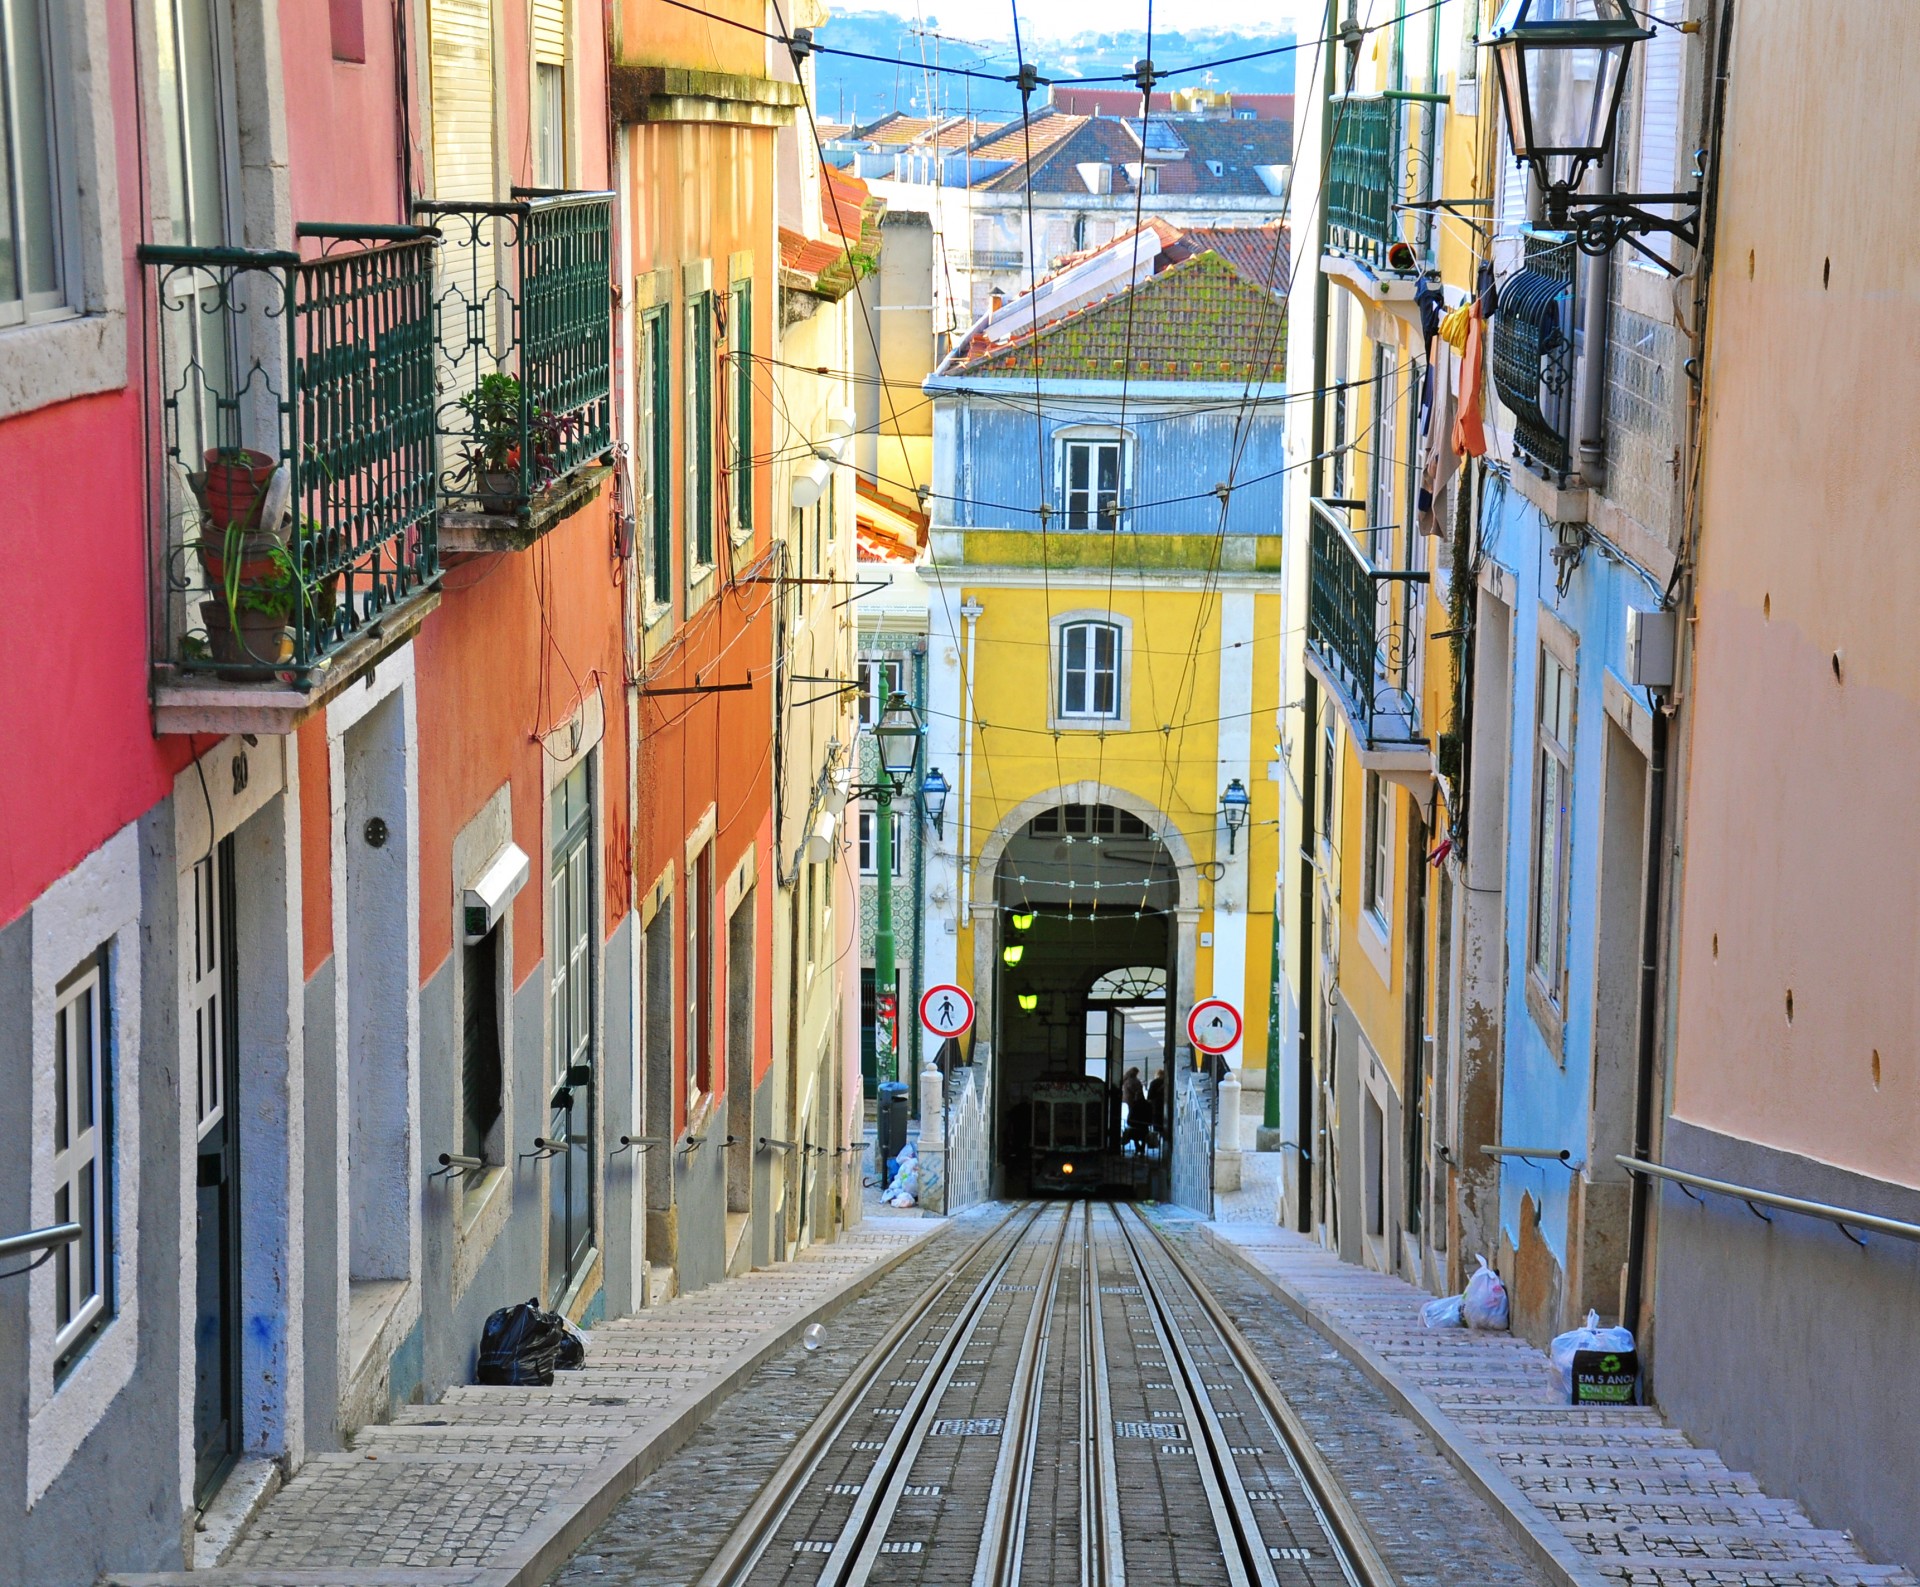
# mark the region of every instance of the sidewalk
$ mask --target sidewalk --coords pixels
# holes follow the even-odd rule
[[[832,1244],[810,1247],[791,1263],[742,1276],[592,1330],[588,1365],[558,1376],[550,1388],[456,1387],[437,1404],[404,1407],[392,1423],[361,1428],[350,1452],[313,1456],[265,1507],[223,1567],[198,1572],[112,1576],[123,1587],[525,1587],[544,1581],[626,1494],[680,1446],[762,1363],[793,1344],[807,1324],[838,1309],[940,1230],[940,1221],[869,1214]]]
[[[1520,1339],[1462,1329],[1426,1330],[1418,1309],[1430,1296],[1399,1279],[1349,1265],[1305,1238],[1265,1221],[1202,1225],[1206,1238],[1268,1282],[1286,1302],[1424,1425],[1461,1473],[1501,1512],[1540,1565],[1567,1587],[1913,1587],[1914,1577],[1899,1567],[1869,1563],[1847,1533],[1818,1529],[1795,1502],[1766,1497],[1751,1476],[1728,1469],[1714,1451],[1695,1447],[1652,1408],[1576,1409],[1552,1390],[1546,1356]]]

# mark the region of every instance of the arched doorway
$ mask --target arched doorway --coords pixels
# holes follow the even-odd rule
[[[988,1047],[993,1103],[995,1193],[1010,1196],[1085,1186],[1088,1181],[1061,1178],[1062,1159],[1097,1142],[1109,1156],[1098,1168],[1103,1186],[1119,1193],[1164,1196],[1167,1161],[1159,1136],[1149,1150],[1130,1151],[1122,1136],[1121,1084],[1128,1066],[1141,1068],[1143,1087],[1161,1073],[1170,1116],[1172,1038],[1192,1001],[1197,889],[1191,854],[1178,831],[1146,803],[1108,785],[1080,782],[1025,801],[1008,814],[981,850],[973,914],[978,1028]],[[1057,1099],[1065,1122],[1057,1135],[1049,1109]]]

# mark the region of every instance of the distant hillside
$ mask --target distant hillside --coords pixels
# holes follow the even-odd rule
[[[817,60],[818,110],[823,119],[871,121],[896,109],[915,115],[928,114],[928,75],[920,69],[924,45],[904,19],[880,13],[837,15],[816,32],[818,44],[906,63],[899,65],[822,54]],[[1064,80],[1129,75],[1145,41],[1138,30],[1081,33],[1066,39],[1035,41],[1026,54],[1044,77]],[[1209,29],[1155,34],[1152,54],[1159,70],[1267,49],[1290,42],[1288,31],[1260,34]],[[1176,76],[1163,87],[1204,85],[1244,93],[1293,92],[1295,55],[1288,53],[1224,67],[1209,74]],[[943,72],[932,83],[936,106],[944,113],[964,113],[970,90],[974,112],[1018,114],[1019,97],[1009,85],[969,80]],[[941,38],[937,43],[939,65],[1011,76],[1016,66],[1011,45],[999,43],[980,48]],[[925,40],[924,60],[934,62],[936,40]],[[1044,88],[1035,97],[1036,107],[1043,102]]]

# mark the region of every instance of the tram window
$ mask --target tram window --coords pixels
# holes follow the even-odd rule
[[[1089,1143],[1098,1145],[1103,1137],[1105,1106],[1100,1100],[1089,1100],[1082,1103],[1084,1137]]]
[[[1044,1101],[1036,1101],[1032,1108],[1032,1135],[1031,1146],[1036,1149],[1044,1149],[1052,1146],[1051,1105]]]
[[[1054,1105],[1052,1109],[1052,1122],[1053,1140],[1056,1147],[1062,1149],[1078,1148],[1086,1143],[1082,1132],[1079,1106],[1073,1102],[1068,1102]]]

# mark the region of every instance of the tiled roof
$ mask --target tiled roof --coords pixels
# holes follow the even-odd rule
[[[864,181],[824,165],[820,168],[822,236],[813,238],[784,226],[778,230],[783,285],[839,302],[859,278],[874,268],[880,244],[878,217],[884,207]]]
[[[1275,295],[1252,283],[1221,254],[1207,250],[1170,267],[1127,292],[1114,293],[1043,328],[1037,338],[1016,339],[952,366],[951,374],[977,375],[1041,374],[1064,379],[1119,379],[1124,370],[1134,380],[1281,380],[1285,363],[1285,306]]]
[[[1262,227],[1189,227],[1180,232],[1168,250],[1175,261],[1209,250],[1228,260],[1250,283],[1284,293],[1288,284],[1290,236],[1285,222],[1274,222]]]
[[[778,229],[782,269],[796,271],[809,276],[817,276],[843,260],[843,248],[839,241],[814,240],[784,226]]]
[[[1154,142],[1184,145],[1185,157],[1148,157],[1157,172],[1157,192],[1161,195],[1273,196],[1254,167],[1287,164],[1291,154],[1291,126],[1283,122],[1181,121],[1174,123],[1149,122]],[[1086,183],[1078,168],[1082,163],[1113,166],[1111,193],[1132,194],[1135,185],[1123,167],[1142,162],[1140,140],[1128,120],[1106,116],[1081,118],[1061,115],[1045,120],[1078,123],[1065,136],[1055,137],[1043,151],[1040,145],[1041,117],[1033,120],[1034,154],[1031,167],[1024,165],[1020,129],[1016,122],[994,144],[995,157],[1015,160],[1014,167],[977,185],[983,191],[1022,191],[1031,168],[1033,190],[1038,193],[1086,193]]]

